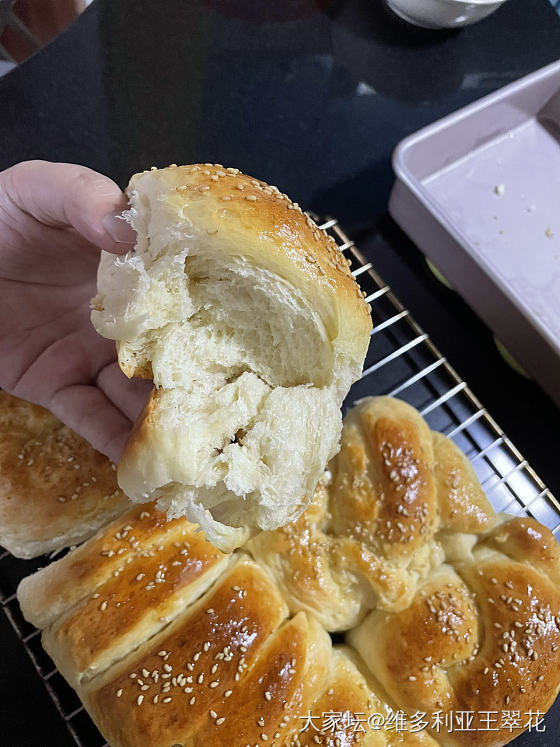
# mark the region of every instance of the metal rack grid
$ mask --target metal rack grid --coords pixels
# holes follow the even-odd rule
[[[336,219],[319,221],[319,226],[335,239],[340,248],[352,262],[352,271],[371,305],[373,322],[372,341],[361,380],[354,384],[345,403],[347,407],[366,395],[387,395],[396,396],[415,406],[433,429],[445,433],[467,454],[489,498],[496,510],[518,515],[531,515],[551,529],[560,540],[560,505],[538,476],[421,328],[417,325],[408,312],[338,225]],[[42,649],[39,632],[25,621],[20,612],[15,593],[18,581],[45,563],[44,557],[31,562],[14,559],[7,551],[0,555],[0,598],[4,610],[75,741],[81,747],[106,747],[106,743],[96,728],[74,692],[57,671],[52,661]]]

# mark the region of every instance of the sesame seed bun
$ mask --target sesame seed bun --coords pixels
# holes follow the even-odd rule
[[[0,390],[0,543],[16,557],[30,558],[75,544],[88,538],[104,524],[127,509],[131,505],[118,486],[115,466],[106,458],[44,408],[12,396]]]

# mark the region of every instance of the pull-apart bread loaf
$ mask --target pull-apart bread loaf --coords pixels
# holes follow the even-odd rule
[[[274,529],[297,517],[309,503],[326,462],[338,449],[341,424],[340,406],[352,382],[359,377],[368,346],[371,323],[368,308],[338,246],[279,190],[230,168],[208,164],[156,169],[133,176],[127,189],[130,205],[127,215],[138,236],[136,249],[123,258],[104,253],[98,270],[98,295],[92,302],[92,322],[99,333],[116,341],[120,366],[127,375],[152,378],[156,387],[127,445],[119,469],[119,484],[131,499],[142,503],[154,498],[172,517],[184,515],[203,529],[208,539],[225,551],[241,545],[260,529]]]
[[[117,485],[116,467],[107,459],[45,409],[0,391],[0,544],[17,557],[29,558],[66,547],[84,540],[117,515],[123,512],[131,505]]]
[[[217,549],[184,516],[170,521],[153,503],[135,508],[62,559],[22,581],[18,593],[24,616],[43,630],[43,644],[62,673],[74,687],[111,747],[242,747],[265,744],[277,747],[425,745],[501,746],[512,740],[552,704],[560,688],[560,548],[551,532],[533,519],[494,514],[469,461],[449,439],[432,432],[413,407],[381,396],[361,401],[345,418],[341,452],[333,459],[308,511],[284,528],[259,534],[243,548],[227,556]],[[332,647],[329,632],[347,629],[345,645]]]

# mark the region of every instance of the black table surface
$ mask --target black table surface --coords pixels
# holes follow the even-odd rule
[[[50,45],[0,81],[0,168],[31,158],[77,162],[108,174],[124,187],[131,173],[151,166],[205,161],[234,165],[277,186],[308,209],[336,216],[380,272],[556,495],[560,493],[558,458],[560,412],[536,385],[515,374],[496,353],[490,333],[465,303],[430,276],[418,251],[387,215],[385,208],[392,183],[391,154],[397,142],[416,129],[560,57],[560,21],[549,0],[510,0],[488,19],[462,31],[425,31],[408,26],[390,15],[380,0],[183,0],[96,0],[76,23]],[[0,689],[0,744],[8,746],[74,744],[4,617],[0,615],[0,642],[3,667]],[[546,733],[521,736],[518,745],[557,745],[560,722],[559,702],[546,717]]]

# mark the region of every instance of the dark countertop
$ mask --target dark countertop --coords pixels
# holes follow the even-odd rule
[[[210,160],[234,166],[277,185],[308,209],[336,215],[377,269],[550,487],[560,496],[558,457],[560,412],[538,387],[513,373],[496,353],[488,331],[464,303],[430,276],[418,251],[385,214],[392,179],[391,150],[405,135],[560,56],[560,20],[547,0],[510,0],[488,20],[459,32],[431,32],[409,27],[391,17],[378,0],[287,0],[275,3],[258,0],[158,0],[97,0],[68,31],[25,64],[0,80],[0,169],[29,158],[79,162],[108,174],[124,186],[132,172],[154,165]],[[0,616],[0,637],[4,669],[0,691],[0,743],[8,746],[73,744],[4,618]],[[522,736],[518,745],[554,745],[560,714],[558,703],[547,719],[547,733]]]

